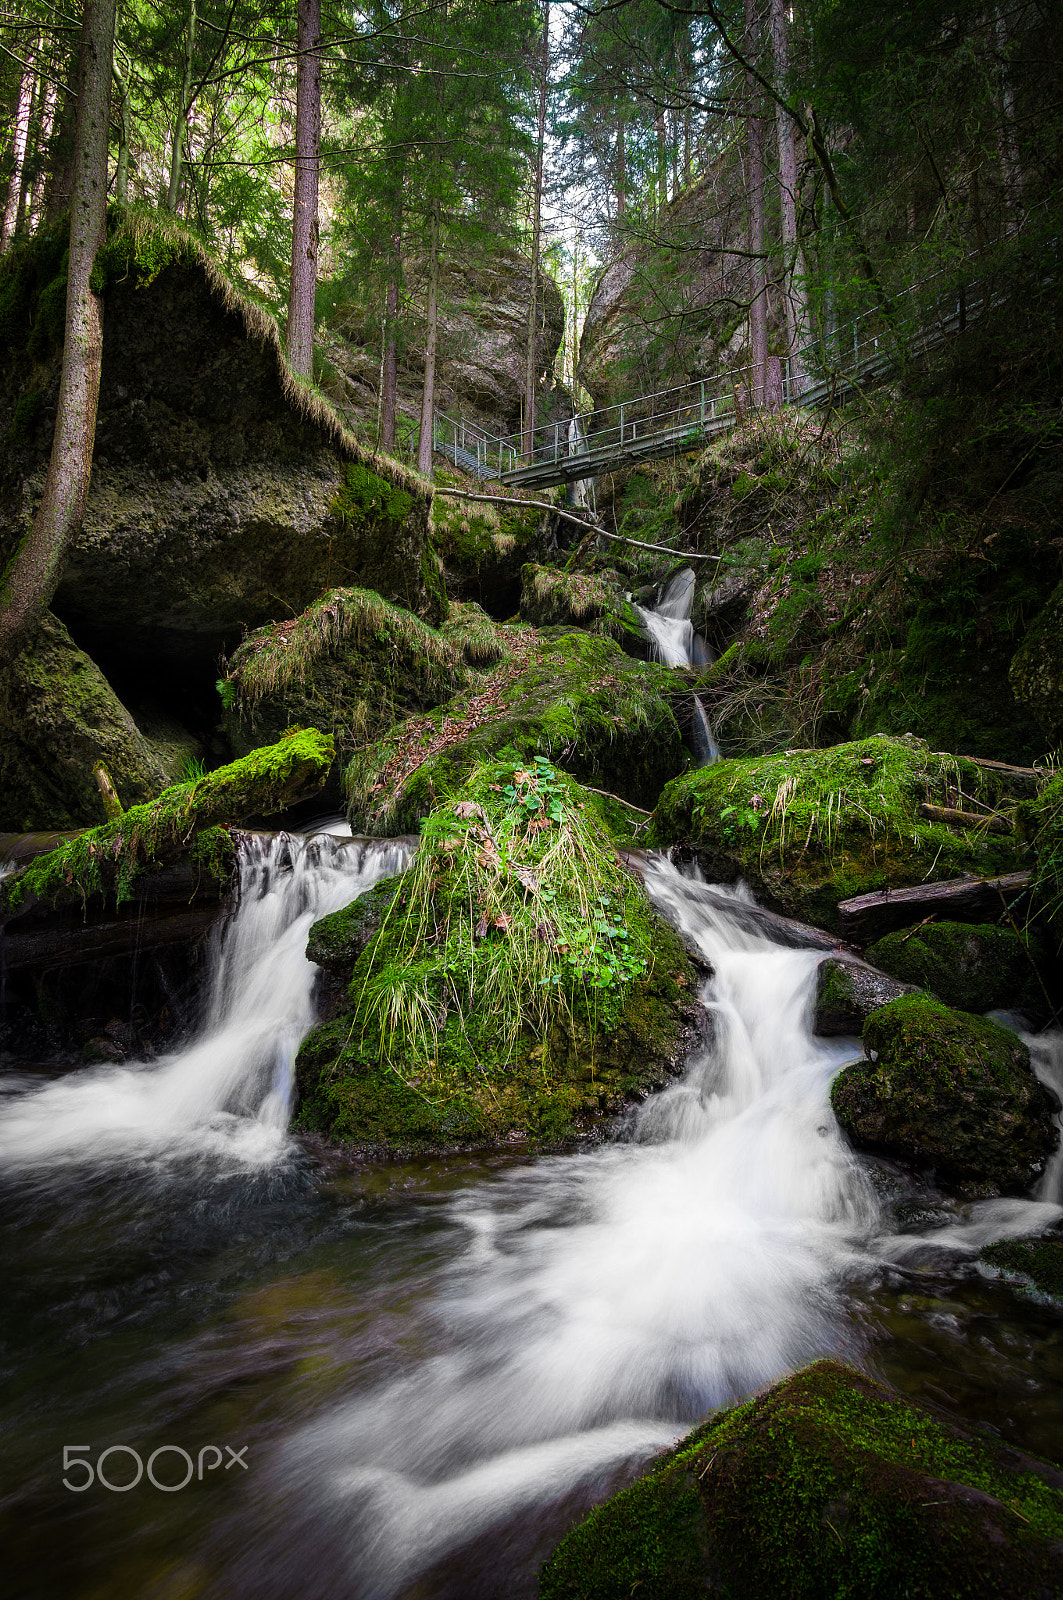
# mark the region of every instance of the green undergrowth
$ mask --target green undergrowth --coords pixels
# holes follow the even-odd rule
[[[1058,1473],[948,1424],[839,1362],[823,1359],[763,1394],[712,1418],[659,1460],[645,1476],[601,1506],[564,1539],[540,1575],[540,1600],[612,1600],[633,1594],[644,1600],[692,1600],[710,1593],[726,1600],[962,1600],[991,1593],[1013,1600],[1058,1592],[1062,1570],[1063,1502]]]
[[[1024,851],[1019,836],[951,827],[920,815],[922,803],[990,812],[1010,804],[1003,776],[963,758],[930,751],[920,739],[877,737],[820,750],[792,750],[771,756],[726,760],[676,778],[664,791],[654,813],[650,842],[664,846],[685,840],[694,844],[708,874],[730,882],[742,876],[783,911],[827,927],[837,925],[837,902],[866,891],[944,879],[969,871],[989,876],[1021,866]]]
[[[448,619],[441,629],[443,636],[459,651],[467,664],[476,667],[494,666],[505,656],[505,642],[498,624],[475,602],[451,601]]]
[[[504,760],[480,765],[457,797],[437,807],[423,822],[418,856],[399,884],[379,930],[353,965],[346,1014],[312,1034],[299,1056],[300,1124],[358,1143],[392,1147],[488,1140],[517,1131],[551,1141],[574,1133],[584,1117],[661,1078],[680,1033],[682,1011],[693,995],[694,977],[679,941],[654,914],[641,888],[622,866],[593,797],[541,757],[525,766]],[[346,922],[332,941],[350,945]]]
[[[470,693],[424,717],[409,718],[355,754],[345,773],[350,819],[355,831],[376,834],[410,831],[438,800],[456,789],[478,763],[508,749],[528,763],[538,754],[562,765],[579,780],[614,793],[637,806],[651,806],[663,783],[686,765],[687,757],[671,702],[677,686],[670,670],[628,658],[614,642],[582,632],[533,633],[529,630],[506,630],[507,658]]]
[[[1038,1293],[1063,1302],[1063,1239],[1037,1241],[1006,1240],[991,1244],[981,1251],[980,1260],[1009,1278],[1017,1278],[1021,1284],[1028,1284]]]
[[[142,873],[186,854],[208,876],[224,875],[231,865],[232,847],[223,824],[250,823],[253,819],[279,811],[320,788],[335,755],[332,739],[312,729],[293,731],[289,736],[194,781],[169,788],[154,801],[129,808],[118,820],[85,831],[56,850],[33,861],[24,871],[0,884],[0,902],[7,911],[15,911],[31,901],[86,901],[94,895],[112,896],[117,905],[131,897],[134,880]]]

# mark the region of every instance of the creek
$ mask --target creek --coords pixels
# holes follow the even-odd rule
[[[696,942],[715,971],[704,992],[709,1038],[676,1081],[636,1109],[616,1141],[537,1158],[521,1145],[500,1152],[368,1165],[293,1137],[288,1130],[292,1059],[313,1018],[314,970],[304,955],[309,925],[406,863],[405,846],[280,835],[245,849],[237,911],[216,935],[202,1025],[183,1051],[143,1065],[0,1075],[0,1154],[6,1271],[2,1337],[7,1592],[33,1600],[186,1600],[199,1596],[295,1600],[534,1596],[536,1570],[565,1528],[705,1414],[819,1354],[839,1353],[1027,1449],[1052,1455],[1063,1435],[1063,1318],[978,1273],[976,1251],[986,1239],[1028,1233],[1062,1215],[1058,1160],[1037,1198],[962,1205],[911,1188],[891,1166],[855,1158],[829,1111],[829,1083],[857,1041],[817,1039],[808,1027],[818,953],[778,946],[740,917],[742,891],[722,890],[711,901],[665,859],[650,858],[646,884],[658,908]],[[1038,1045],[1039,1071],[1059,1080],[1058,1040]]]

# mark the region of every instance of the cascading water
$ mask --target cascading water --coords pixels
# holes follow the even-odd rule
[[[292,1065],[300,1043],[313,1022],[314,968],[304,955],[310,923],[349,902],[381,878],[408,864],[410,849],[402,844],[341,841],[325,834],[312,839],[282,834],[246,837],[240,860],[239,906],[228,926],[214,937],[207,1012],[199,1035],[188,1047],[159,1061],[78,1071],[5,1102],[0,1110],[0,1166],[30,1168],[173,1153],[228,1152],[246,1161],[275,1161],[287,1141]]]
[[[568,503],[572,506],[594,510],[595,492],[595,478],[589,477],[576,480],[569,487],[567,497]],[[566,427],[566,442],[567,454],[571,457],[577,457],[589,454],[584,425],[579,415],[572,417]]]
[[[655,655],[664,665],[671,667],[690,667],[700,638],[695,633],[691,619],[695,588],[695,575],[691,569],[683,568],[670,579],[655,608],[635,606],[641,618]],[[697,766],[704,766],[719,759],[719,749],[709,720],[699,695],[691,695],[691,722],[690,737]],[[707,664],[711,660],[704,642],[700,640],[702,661],[698,664]]]

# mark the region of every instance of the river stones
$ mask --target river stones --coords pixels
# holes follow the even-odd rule
[[[868,1016],[902,994],[912,992],[912,987],[865,963],[831,956],[818,967],[812,1031],[821,1036],[859,1034]]]
[[[903,984],[931,990],[947,1005],[978,1013],[1005,1007],[1015,1007],[1037,1013],[1045,1009],[1045,994],[1038,977],[1037,964],[1042,954],[1038,941],[1028,941],[1010,928],[945,921],[888,934],[867,948],[867,959]]]
[[[967,1433],[840,1362],[822,1359],[757,1397],[714,1416],[656,1462],[645,1476],[601,1506],[563,1540],[540,1574],[540,1600],[612,1600],[631,1594],[643,1600],[691,1600],[713,1594],[736,1600],[777,1600],[791,1595],[823,1600],[849,1595],[868,1600],[958,1600],[976,1595],[1015,1600],[1058,1594],[1063,1584],[1063,1472],[984,1437]]]
[[[968,1197],[1023,1191],[1037,1178],[1058,1142],[1055,1097],[1034,1077],[1026,1045],[1015,1035],[986,1019],[954,1010],[923,994],[899,997],[869,1016],[863,1028],[863,1043],[869,1059],[848,1065],[834,1082],[831,1101],[839,1123],[857,1147],[901,1157],[921,1168],[932,1168],[941,1183]]]

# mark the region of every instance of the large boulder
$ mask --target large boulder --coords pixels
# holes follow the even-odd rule
[[[180,672],[210,664],[247,629],[303,610],[324,587],[364,583],[399,604],[439,620],[441,592],[427,545],[431,488],[396,463],[373,457],[356,443],[324,401],[290,374],[272,317],[234,289],[191,237],[142,222],[113,233],[96,265],[104,298],[103,358],[91,486],[83,526],[55,596],[55,608],[94,654],[124,657]],[[43,238],[5,261],[0,289],[0,429],[10,444],[0,467],[0,557],[5,559],[31,522],[40,498],[51,445],[61,361],[62,319],[54,314],[65,281],[63,260]]]
[[[649,807],[668,778],[682,769],[688,759],[672,704],[677,685],[669,669],[629,658],[613,641],[583,632],[539,632],[523,628],[502,629],[507,656],[478,681],[472,694],[460,695],[438,711],[400,721],[386,735],[357,752],[346,773],[350,820],[356,831],[379,835],[412,830],[442,795],[452,791],[477,764],[507,749],[529,763],[537,754],[557,762],[580,781],[611,792],[638,807]]]
[[[968,1433],[839,1362],[824,1359],[783,1380],[766,1393],[712,1417],[656,1462],[646,1475],[602,1505],[564,1539],[540,1574],[540,1600],[612,1600],[635,1594],[642,1600],[781,1600],[799,1596],[803,1600],[959,1600],[992,1595],[1008,1600],[1055,1595],[1063,1589],[1063,1472],[982,1435]]]
[[[380,885],[367,903],[324,919],[311,932],[310,950],[328,969],[331,1019],[310,1033],[298,1054],[299,1126],[353,1144],[397,1151],[489,1142],[521,1135],[550,1142],[576,1135],[603,1112],[619,1112],[626,1098],[660,1085],[683,1057],[698,1016],[696,975],[677,935],[654,913],[640,885],[622,866],[595,798],[541,758],[528,767],[493,761],[478,768],[457,798],[438,807],[425,823],[415,863],[397,884]],[[336,1012],[339,973],[347,974],[346,1000]]]
[[[866,963],[843,957],[829,957],[818,966],[813,1016],[813,1031],[824,1036],[859,1034],[871,1014],[906,992],[913,992],[913,986],[902,982]]]
[[[921,739],[877,737],[824,749],[789,750],[777,755],[722,761],[676,778],[663,792],[654,813],[650,844],[691,843],[710,881],[746,880],[771,908],[823,927],[838,928],[838,902],[865,892],[950,878],[966,873],[990,876],[1023,866],[1022,843],[1016,835],[955,827],[923,815],[922,805],[953,805],[956,786],[991,805],[1007,799],[1004,775],[959,757],[931,752]]]
[[[933,991],[946,1005],[977,1013],[1010,1007],[1039,1013],[1046,1008],[1045,990],[1038,971],[1043,956],[1037,941],[1029,941],[1012,928],[945,921],[887,934],[867,948],[867,960],[902,983]]]
[[[169,775],[96,664],[73,642],[65,626],[46,612],[32,639],[13,664],[0,670],[0,833],[88,827],[105,821],[107,816],[93,770],[102,761],[124,805],[145,801],[168,785]]]
[[[846,1066],[833,1083],[832,1104],[839,1123],[857,1146],[899,1157],[920,1168],[932,1168],[942,1183],[969,1196],[1024,1191],[1036,1179],[1059,1142],[1058,1101],[1034,1076],[1027,1047],[1017,1036],[985,1018],[953,1010],[926,995],[906,995],[873,1012],[864,1025],[863,1042],[868,1058]]]

